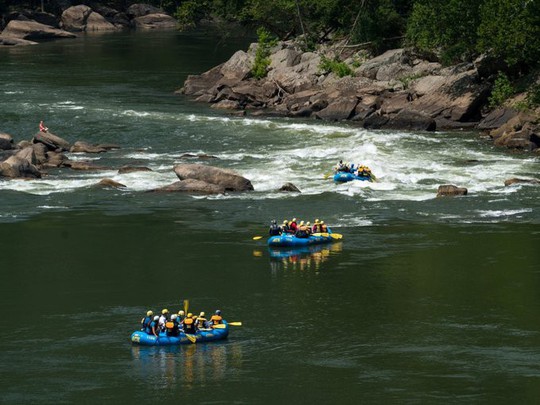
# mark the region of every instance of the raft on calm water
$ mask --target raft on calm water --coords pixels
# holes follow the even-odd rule
[[[352,173],[348,172],[339,172],[335,174],[333,178],[334,182],[341,183],[347,182],[355,180],[364,181],[373,181],[371,177],[372,176],[358,176]]]
[[[270,237],[267,242],[269,247],[299,247],[320,244],[330,243],[337,240],[341,239],[341,235],[334,235],[330,232],[328,233],[319,233],[313,234],[308,237],[304,237],[300,238],[292,234],[283,234]]]
[[[161,332],[158,337],[143,331],[136,331],[131,334],[131,342],[134,344],[148,346],[168,346],[195,343],[202,343],[226,339],[229,332],[229,326],[227,322],[223,320],[224,327],[206,330],[199,330],[194,334],[187,335],[183,332],[180,332],[178,336],[167,336],[165,332]]]

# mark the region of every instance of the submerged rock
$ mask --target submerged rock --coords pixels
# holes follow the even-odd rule
[[[192,179],[188,179],[184,180],[178,181],[170,185],[158,189],[150,190],[153,192],[185,192],[190,193],[213,194],[222,194],[226,191],[224,187],[216,184],[212,184],[204,181]]]
[[[96,186],[105,187],[120,188],[124,188],[127,186],[123,184],[115,181],[115,180],[109,178],[105,178],[96,184]]]
[[[301,191],[292,183],[288,182],[284,184],[278,190],[278,191],[283,192],[296,192],[301,193]]]
[[[510,186],[514,184],[540,184],[540,180],[538,179],[528,179],[516,178],[513,178],[505,180],[504,185],[506,186]]]
[[[62,38],[74,38],[77,36],[72,33],[46,25],[33,21],[11,20],[2,33],[2,37],[4,38],[8,37],[34,41]]]

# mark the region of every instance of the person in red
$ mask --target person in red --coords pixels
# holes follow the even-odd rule
[[[43,121],[40,121],[39,126],[39,131],[42,132],[47,132],[48,130],[48,128],[44,125]]]
[[[293,218],[289,224],[289,226],[290,232],[294,234],[295,233],[297,229],[297,225],[296,218]]]

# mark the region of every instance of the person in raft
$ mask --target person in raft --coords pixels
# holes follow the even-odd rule
[[[350,170],[350,169],[349,165],[348,165],[341,160],[340,160],[338,164],[334,167],[334,171],[337,172],[349,172]]]
[[[200,312],[200,313],[196,320],[196,329],[199,330],[203,330],[208,328],[208,322],[206,318],[205,317],[205,312]]]
[[[166,328],[166,335],[169,336],[178,336],[180,332],[180,324],[178,321],[178,316],[177,314],[173,314],[170,321],[166,322],[165,326]]]
[[[159,317],[157,314],[156,317],[155,315],[151,324],[151,334],[152,334],[157,337],[159,337],[160,328],[159,327]]]
[[[170,317],[168,309],[164,309],[162,310],[162,314],[159,318],[159,327],[160,331],[165,331],[166,328],[165,325],[169,320],[170,322]]]
[[[282,232],[282,228],[277,225],[277,221],[275,219],[271,221],[271,224],[269,230],[269,235],[272,236],[276,236],[281,234]]]
[[[151,324],[153,320],[153,311],[150,310],[146,312],[146,317],[142,318],[141,323],[141,331],[143,331],[149,334],[151,334],[152,333]]]
[[[184,330],[186,334],[195,334],[196,332],[195,319],[194,320],[195,316],[191,313],[188,313],[186,318],[184,320]]]
[[[39,124],[39,131],[42,132],[48,132],[48,128],[44,125],[43,121],[41,120]]]
[[[221,310],[216,310],[214,315],[210,318],[210,324],[213,325],[223,324],[223,319],[221,315]]]

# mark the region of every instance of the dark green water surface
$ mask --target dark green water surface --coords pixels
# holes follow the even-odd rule
[[[474,134],[371,132],[346,125],[306,121],[233,118],[172,94],[189,74],[204,72],[247,45],[244,39],[222,46],[209,34],[154,33],[145,35],[120,34],[49,43],[30,48],[0,50],[0,131],[10,132],[17,141],[31,138],[42,118],[53,132],[71,141],[120,143],[122,149],[97,156],[71,155],[71,159],[91,159],[109,168],[104,172],[51,171],[42,181],[0,181],[0,306],[4,318],[0,331],[0,400],[1,404],[120,403],[219,403],[264,404],[284,403],[533,404],[540,398],[540,193],[536,186],[503,187],[504,179],[515,176],[534,177],[538,172],[538,159],[497,149]],[[132,347],[129,337],[147,309],[179,311],[185,298],[194,312],[221,309],[228,321],[242,321],[244,326],[232,328],[228,341],[169,348]],[[206,153],[218,156],[211,164],[235,169],[253,181],[254,193],[207,197],[145,192],[176,180],[172,168],[184,153]],[[343,241],[310,253],[268,250],[265,240],[252,241],[254,235],[265,235],[268,221],[294,217],[312,221],[320,217],[344,235]],[[379,183],[339,185],[322,177],[341,158],[368,163],[379,177]],[[466,185],[470,195],[453,199],[434,199],[438,184]],[[123,191],[91,186],[105,176],[127,185]],[[291,180],[303,191],[300,195],[277,194],[274,189]],[[119,175],[117,168],[125,164],[149,166],[153,171]]]

